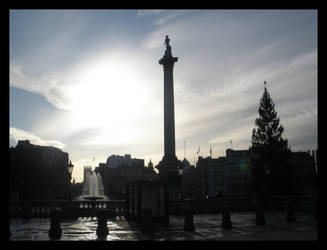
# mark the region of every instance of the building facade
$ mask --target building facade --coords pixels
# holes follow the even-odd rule
[[[157,173],[154,171],[152,162],[150,161],[147,168],[144,164],[144,159],[131,158],[131,155],[125,154],[124,156],[114,155],[109,156],[107,160],[106,164],[100,163],[98,168],[95,170],[100,172],[104,188],[104,194],[113,199],[124,199],[124,188],[126,183],[130,181],[141,180],[148,180],[152,179],[154,180],[158,178]]]
[[[225,164],[224,168],[225,172],[224,178],[228,181],[225,182],[225,191],[227,195],[234,196],[251,196],[251,187],[253,180],[251,173],[250,166],[250,162],[251,156],[249,150],[238,150],[226,149],[226,156]]]
[[[214,158],[208,157],[199,157],[195,167],[189,166],[184,168],[182,179],[182,191],[183,197],[196,198],[202,199],[203,198],[228,196],[231,197],[249,197],[253,194],[251,190],[254,180],[251,171],[251,154],[249,150],[239,150],[227,149],[225,157]],[[317,172],[316,168],[317,156],[317,151],[306,152],[291,152],[288,159],[288,164],[292,170],[293,180],[287,180],[293,182],[291,194],[296,195],[317,195]]]
[[[196,186],[197,184],[196,179],[197,175],[196,174],[196,170],[195,166],[191,165],[184,157],[184,160],[182,162],[183,166],[183,170],[181,178],[181,197],[184,198],[191,199],[195,197],[196,191]]]
[[[292,188],[293,188],[292,193],[296,195],[317,195],[317,175],[315,157],[314,153],[310,154],[310,151],[307,152],[291,152],[291,153],[288,159],[288,164],[291,166],[293,179],[293,183]]]
[[[17,147],[9,149],[10,155],[10,199],[38,200],[39,199],[67,199],[69,194],[70,177],[68,171],[69,158],[68,154],[55,147],[34,145],[27,140],[25,141],[18,141]]]
[[[249,166],[250,164],[250,154],[248,150],[237,150],[227,149],[225,157],[214,158],[208,157],[199,157],[195,167],[189,166],[184,168],[182,179],[182,192],[185,197],[207,198],[212,197],[235,196],[250,196],[250,188],[252,183],[252,179]]]
[[[225,182],[224,173],[224,157],[217,158],[213,158],[209,157],[204,158],[200,156],[197,163],[196,167],[197,181],[197,186],[196,184],[197,189],[196,196],[200,198],[211,197],[215,197],[219,194],[225,194],[224,186]]]
[[[112,168],[117,168],[122,165],[132,166],[132,159],[130,154],[125,154],[124,156],[114,155],[109,156],[107,159],[106,163],[107,167]],[[134,163],[137,159],[133,159]]]

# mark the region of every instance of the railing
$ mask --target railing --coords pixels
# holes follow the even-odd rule
[[[222,213],[223,205],[225,204],[230,206],[231,211],[250,211],[254,209],[255,205],[250,197],[238,198],[220,198],[192,200],[178,200],[169,202],[169,214],[183,214],[185,207],[192,207],[195,214],[208,213]],[[288,202],[291,201],[294,203],[294,207],[297,211],[308,212],[316,212],[318,196],[267,196],[265,200],[265,209],[272,210],[282,210],[286,211]]]
[[[247,198],[219,198],[205,199],[183,200],[177,200],[169,201],[169,214],[173,214],[182,215],[185,207],[193,207],[194,213],[198,214],[211,213],[221,213],[224,205],[229,205],[232,211],[245,211],[253,209],[253,204],[250,198],[246,197]]]
[[[79,216],[82,217],[89,217],[96,216],[96,210],[99,208],[103,208],[107,209],[108,213],[108,216],[121,216],[125,215],[125,201],[123,200],[114,200],[110,201],[79,201],[74,204],[78,206]]]
[[[286,210],[287,206],[288,201],[292,201],[296,210],[306,212],[311,212],[316,211],[318,197],[316,196],[270,196],[272,197],[267,197],[266,201],[266,205],[268,209]]]
[[[108,217],[113,216],[123,216],[126,214],[125,207],[125,200],[95,201],[74,201],[70,202],[65,200],[57,200],[53,201],[45,200],[40,201],[10,201],[9,211],[10,213],[10,218],[49,218],[51,215],[51,208],[57,207],[63,209],[63,216],[67,218],[88,217],[95,217],[97,208],[106,208]],[[240,199],[230,198],[216,198],[218,199],[194,200],[172,201],[169,202],[169,214],[182,214],[184,207],[191,207],[194,209],[194,213],[220,213],[224,204],[228,204],[232,211],[239,211],[252,210],[254,205],[251,199],[247,198]],[[317,196],[308,197],[288,196],[284,196],[280,197],[276,196],[266,197],[266,209],[270,209],[285,210],[287,206],[287,202],[291,200],[295,202],[295,208],[299,211],[316,211],[317,202],[316,204]]]
[[[10,201],[9,210],[10,218],[49,218],[51,215],[51,208],[61,208],[63,211],[63,216],[67,218],[86,217],[92,217],[96,216],[96,210],[99,208],[106,208],[108,212],[107,216],[121,216],[125,215],[125,200],[97,201],[75,201],[57,200],[53,201],[45,200],[39,200],[27,201],[21,200],[23,201]]]

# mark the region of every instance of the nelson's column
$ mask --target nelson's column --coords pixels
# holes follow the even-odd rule
[[[164,155],[162,159],[159,163],[157,167],[159,171],[159,178],[167,183],[171,187],[176,187],[174,191],[169,193],[179,193],[178,189],[179,183],[178,169],[180,162],[177,158],[175,154],[175,132],[174,109],[174,99],[173,76],[173,71],[174,63],[177,62],[178,58],[172,56],[171,47],[169,44],[169,39],[167,35],[165,41],[166,48],[164,56],[159,60],[159,64],[163,65],[164,77]]]

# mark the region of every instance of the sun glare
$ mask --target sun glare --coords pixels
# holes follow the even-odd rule
[[[115,64],[108,60],[104,60],[95,64],[91,65],[85,70],[79,73],[79,79],[69,90],[71,102],[69,109],[73,111],[73,114],[71,123],[73,127],[78,128],[92,127],[105,128],[105,131],[102,131],[102,139],[111,141],[120,138],[120,140],[125,140],[127,136],[131,139],[132,134],[128,132],[131,128],[128,127],[130,123],[140,115],[146,104],[148,93],[141,76],[137,74],[136,70],[126,64]]]

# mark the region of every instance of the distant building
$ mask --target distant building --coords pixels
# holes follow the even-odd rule
[[[30,144],[28,140],[18,142],[17,146],[9,149],[10,155],[10,199],[57,199],[66,199],[68,196],[70,177],[68,171],[69,158],[67,153],[63,152],[57,148],[49,146],[42,146]]]
[[[200,156],[195,167],[188,166],[184,168],[182,179],[182,191],[184,196],[190,196],[199,198],[227,196],[249,196],[252,179],[249,166],[250,164],[250,155],[248,150],[238,150],[226,149],[226,157],[213,158],[209,157],[204,158]]]
[[[148,164],[148,168],[150,169],[154,169],[153,166],[153,162],[152,164],[151,158]]]
[[[209,196],[216,196],[220,193],[225,193],[224,186],[225,179],[224,178],[224,159],[222,158],[215,159],[210,157],[202,158],[204,157],[199,157],[196,167],[197,179],[197,196],[203,198]]]
[[[184,161],[183,159],[182,163],[184,165],[183,172],[181,180],[181,185],[182,197],[187,198],[194,198],[196,194],[197,177],[196,172],[195,166],[191,165],[184,157]]]
[[[125,154],[124,156],[114,155],[109,156],[106,163],[107,167],[112,168],[117,168],[122,165],[126,165],[130,166],[132,165],[132,161],[131,156],[130,154]],[[135,160],[137,159],[132,159]]]
[[[158,177],[156,173],[153,168],[151,160],[146,168],[144,164],[144,159],[131,158],[131,155],[125,153],[125,156],[113,155],[109,156],[107,160],[106,164],[100,163],[98,170],[102,177],[104,188],[105,195],[109,196],[109,198],[115,198],[120,199],[124,198],[124,186],[128,181],[139,180],[157,179]]]
[[[156,179],[157,177],[157,175],[155,171],[154,170],[153,163],[151,162],[151,158],[150,160],[147,167],[144,167],[143,172],[143,177],[146,179]]]
[[[293,188],[292,193],[298,195],[317,195],[317,174],[316,170],[314,153],[311,155],[309,150],[308,152],[291,152],[290,157],[289,155],[288,163],[291,167],[293,175]]]
[[[225,157],[214,158],[208,157],[205,158],[199,157],[195,168],[191,170],[189,167],[187,171],[183,171],[182,185],[183,193],[189,192],[193,192],[194,196],[200,198],[219,196],[221,194],[234,197],[251,196],[251,187],[253,183],[253,178],[250,167],[251,165],[250,161],[251,155],[249,150],[237,150],[227,149]],[[293,182],[293,189],[290,193],[297,195],[317,195],[317,173],[316,169],[317,155],[317,151],[309,151],[307,152],[291,152],[288,159],[288,163],[292,170],[293,174],[293,180],[288,180]],[[194,184],[195,190],[190,187]]]
[[[250,190],[253,179],[251,173],[250,166],[250,162],[251,156],[249,150],[238,150],[226,149],[226,155],[225,166],[224,168],[225,172],[224,177],[226,181],[225,184],[225,190],[226,194],[233,196],[247,196],[251,195]]]

